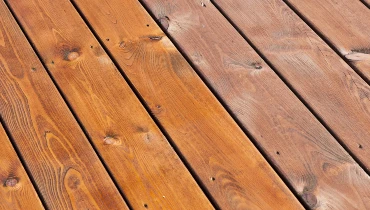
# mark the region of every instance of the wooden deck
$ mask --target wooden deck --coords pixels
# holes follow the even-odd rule
[[[370,209],[370,0],[91,0],[0,0],[0,210],[17,209],[95,209],[110,210],[133,209],[257,209],[266,210],[333,209],[337,210]]]

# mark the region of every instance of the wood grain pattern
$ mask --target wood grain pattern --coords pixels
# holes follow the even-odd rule
[[[38,51],[51,73],[84,126],[102,157],[133,208],[138,209],[145,209],[145,207],[152,209],[170,209],[175,206],[180,209],[212,209],[212,206],[168,142],[150,117],[109,58],[69,1],[38,0],[16,1],[10,0],[9,4]]]
[[[119,0],[105,1],[77,0],[75,2],[122,68],[148,105],[154,114],[164,127],[195,172],[221,208],[228,209],[248,208],[257,209],[301,209],[302,207],[241,130],[198,77],[186,61],[143,8],[138,1],[134,0],[123,1]]]
[[[127,209],[126,205],[103,166],[55,87],[15,21],[3,1],[0,1],[0,105],[0,114],[7,126],[29,169],[46,204],[48,209]]]
[[[34,210],[44,209],[42,204],[31,182],[18,157],[0,122],[0,144],[1,146],[0,163],[0,209],[3,210],[30,209],[30,206]]]
[[[279,0],[267,0],[261,1],[251,0],[245,1],[237,0],[233,1],[225,0],[223,1],[216,1],[243,32],[274,66],[277,70],[336,134],[339,138],[361,161],[369,171],[370,167],[370,142],[368,141],[370,134],[370,105],[369,101],[370,87],[321,39],[284,3]]]
[[[363,0],[362,3],[363,3],[368,7],[370,7],[370,0]],[[362,0],[360,0],[360,1],[361,1]]]
[[[210,2],[204,1],[202,6],[197,0],[144,0],[144,2],[157,18],[162,25],[186,54],[244,126],[254,137],[266,152],[271,160],[282,172],[309,207],[320,209],[363,209],[370,208],[368,196],[370,192],[367,188],[370,183],[369,177],[303,105],[268,66],[247,43]],[[314,47],[308,49],[309,45],[297,54],[283,51],[268,56],[274,64],[287,73],[291,69],[314,73],[328,69],[324,59],[316,55]],[[279,34],[279,28],[288,30],[289,24],[280,25],[278,21],[272,21],[273,26],[267,26],[260,19],[264,17],[275,20],[260,9],[254,7],[270,6],[266,0],[259,3],[242,0],[240,4],[234,3],[233,11],[240,12],[236,8],[244,9],[244,5],[257,13],[252,15],[250,19],[254,18],[265,27],[266,34],[259,30],[254,35],[262,38],[257,44],[265,43],[271,47],[277,46],[267,36],[271,34]],[[293,74],[288,78],[292,80],[292,84],[305,85],[313,83],[308,89],[321,84],[311,79],[314,75],[301,75],[305,73]],[[296,63],[283,60],[283,56],[292,60],[296,57],[303,55],[317,62],[318,69],[304,65],[291,67]],[[340,82],[335,89],[319,88],[317,93],[326,96],[342,90]],[[344,93],[342,102],[347,100],[348,108],[338,107],[345,111],[353,106],[357,107],[357,101],[352,99],[350,94]],[[341,65],[340,58],[332,55],[332,60],[344,71],[354,74],[347,66]],[[322,78],[335,84],[335,74]],[[243,19],[247,24],[251,22],[248,15],[243,15]],[[293,37],[299,43],[304,44],[306,40]],[[362,110],[357,110],[355,117],[361,117]],[[314,97],[301,90],[313,102]],[[283,47],[289,44],[278,42]],[[341,116],[342,120],[346,120],[345,116]],[[348,132],[349,125],[344,129]],[[355,97],[357,92],[351,92]],[[252,40],[259,39],[251,36]],[[253,25],[255,31],[258,27]],[[309,69],[313,68],[314,72]]]
[[[364,75],[369,83],[370,81],[370,11],[362,2],[354,0],[355,1],[341,0],[312,0],[308,1],[302,0],[286,0],[290,3],[324,36],[328,41],[334,45],[336,49]]]

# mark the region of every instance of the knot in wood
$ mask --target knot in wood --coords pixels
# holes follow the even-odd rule
[[[311,193],[304,193],[302,196],[303,200],[307,203],[309,207],[313,209],[317,204],[317,199],[315,195]]]
[[[106,136],[104,139],[104,144],[109,145],[111,145],[115,143],[116,141],[116,139],[114,137],[110,136]]]
[[[9,177],[5,182],[5,186],[8,187],[15,187],[16,186],[18,182],[17,178],[13,177]]]
[[[170,20],[168,16],[164,16],[164,17],[159,18],[159,21],[163,28],[166,30],[169,28],[169,22]]]
[[[262,69],[262,66],[260,62],[253,62],[252,65],[255,69]]]
[[[69,52],[67,56],[67,60],[71,61],[75,60],[80,56],[78,52]]]

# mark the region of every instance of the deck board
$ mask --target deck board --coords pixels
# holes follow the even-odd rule
[[[127,209],[126,204],[103,166],[55,87],[3,1],[0,1],[0,90],[0,113],[32,176],[48,209],[80,209],[84,208],[97,209]]]
[[[8,0],[0,2],[0,119],[7,131],[0,125],[0,183],[0,209],[261,209],[370,209],[370,162],[367,158],[370,154],[370,131],[369,96],[370,92],[369,31],[369,9],[368,0],[170,0]],[[159,28],[157,23],[161,24],[166,33]]]
[[[18,19],[33,43],[54,79],[57,83],[78,116],[112,174],[126,196],[131,207],[137,209],[144,208],[144,205],[152,209],[170,209],[174,206],[183,209],[212,209],[212,206],[180,159],[118,71],[112,62],[69,1],[37,0],[30,0],[26,1],[8,1]]]
[[[1,144],[0,163],[0,209],[8,210],[17,209],[29,209],[30,205],[35,210],[40,210],[44,209],[44,208],[32,184],[15,151],[1,123],[0,124],[0,146]]]
[[[248,207],[258,209],[301,209],[300,204],[283,183],[220,104],[173,45],[143,8],[138,1],[134,0],[123,1],[117,0],[107,2],[78,0],[74,1],[122,69],[144,99],[147,104],[172,139],[179,150],[215,200],[219,207],[229,209],[244,208]]]
[[[370,81],[370,10],[361,1],[351,0],[352,1],[344,0],[312,0],[308,1],[302,0],[287,0],[292,6],[314,26],[337,50],[343,56],[359,70],[364,76],[369,83]]]
[[[266,152],[268,156],[288,180],[310,208],[329,206],[336,206],[340,209],[369,208],[368,201],[362,198],[366,195],[370,195],[370,191],[365,187],[370,184],[370,180],[366,173],[360,167],[302,104],[269,67],[246,42],[211,3],[205,3],[204,7],[197,0],[144,0],[145,5],[152,11],[162,25],[209,83]],[[267,6],[258,8],[249,4],[259,5],[252,1],[240,1],[244,6],[233,4],[229,1],[228,5],[234,5],[233,12],[237,13],[249,27],[259,31],[255,33],[261,38],[249,37],[258,47],[261,46],[273,65],[279,68],[283,75],[287,74],[293,86],[302,85],[303,89],[298,89],[311,101],[315,101],[315,95],[306,94],[307,90],[313,89],[327,80],[331,86],[336,83],[335,76],[343,77],[340,71],[337,75],[328,71],[327,64],[314,47],[299,51],[299,56],[305,55],[315,61],[317,68],[305,65],[299,66],[292,61],[298,54],[286,52],[269,52],[268,46],[275,46],[268,34],[283,34],[281,30],[287,30],[291,25],[280,21],[272,15],[274,27],[268,25],[259,18],[254,25],[251,20],[256,14],[246,17],[237,12],[236,8],[249,8],[248,15],[252,11],[267,16],[262,10],[268,11]],[[356,92],[343,93],[343,88],[350,89],[339,82],[335,89],[322,84],[317,93],[322,94],[320,103],[331,94],[341,94],[340,102],[348,101],[345,107],[339,107],[344,114],[353,109],[357,111],[349,117],[341,116],[341,120],[364,119],[362,110],[357,108],[363,104],[352,99]],[[355,74],[350,68],[341,62],[339,57],[332,52],[332,64],[343,71]],[[329,76],[323,75],[313,82],[311,78],[321,70],[327,70]],[[287,72],[291,69],[297,71],[311,72],[303,76]],[[335,115],[334,111],[328,112],[317,103],[318,109],[323,109],[324,115]],[[308,43],[303,39],[297,37],[291,37],[298,43]],[[260,26],[265,28],[266,34],[257,29],[257,21]],[[316,41],[317,45],[321,44],[320,48],[325,47],[325,43]],[[348,124],[344,128],[347,133],[352,124]],[[327,196],[329,188],[336,190]],[[315,153],[321,154],[319,158],[313,154]],[[336,170],[336,175],[332,175],[332,170]],[[259,4],[268,5],[266,1]]]
[[[262,1],[250,0],[246,1],[238,0],[233,1],[227,0],[221,1],[217,0],[216,2],[255,46],[269,61],[287,82],[303,99],[307,104],[326,124],[338,138],[365,167],[368,172],[370,168],[370,143],[367,138],[370,134],[370,104],[367,96],[370,95],[370,86],[352,69],[316,34],[284,3],[279,0],[266,0]]]

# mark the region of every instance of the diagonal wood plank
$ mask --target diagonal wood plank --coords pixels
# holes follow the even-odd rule
[[[3,1],[0,1],[0,107],[0,113],[24,159],[39,189],[48,209],[127,209],[124,201],[86,138],[61,97],[29,44]]]
[[[55,80],[80,119],[102,157],[133,208],[138,209],[146,207],[153,209],[170,209],[175,206],[181,209],[210,209],[212,206],[168,142],[143,107],[112,62],[69,1],[38,0],[16,1],[10,0],[9,4],[44,61]]]
[[[368,82],[370,82],[370,10],[362,2],[355,0],[312,0],[308,1],[302,0],[286,0],[318,30],[335,48],[365,76]]]
[[[362,0],[362,3],[363,3],[368,7],[370,7],[370,0]],[[361,1],[361,0],[360,0],[360,1]]]
[[[44,209],[44,208],[33,186],[16,153],[5,131],[0,122],[0,146],[1,144],[0,163],[0,209],[6,210],[19,209],[30,209],[31,206],[33,210]]]
[[[240,0],[216,0],[217,3],[240,29],[271,63],[276,69],[336,135],[341,142],[365,165],[369,172],[370,166],[370,142],[368,141],[370,134],[370,105],[369,101],[370,87],[322,40],[284,3],[279,0],[265,0],[261,1],[251,0],[244,1]]]
[[[105,1],[77,0],[76,3],[94,29],[146,102],[156,117],[164,127],[197,175],[220,207],[226,209],[248,208],[259,209],[301,209],[300,204],[267,163],[237,125],[207,88],[185,60],[148,14],[138,1],[134,0],[120,1],[122,0]]]
[[[210,2],[204,1],[203,5],[196,0],[143,0],[144,4],[148,7],[167,31],[220,96],[247,130],[251,133],[266,152],[275,165],[277,165],[282,172],[309,207],[323,209],[327,206],[335,206],[339,209],[365,209],[370,207],[366,198],[370,193],[367,187],[370,183],[370,178],[325,129],[293,94],[269,67],[245,41],[216,8]],[[296,77],[301,82],[305,78]],[[307,52],[302,50],[301,55]]]

